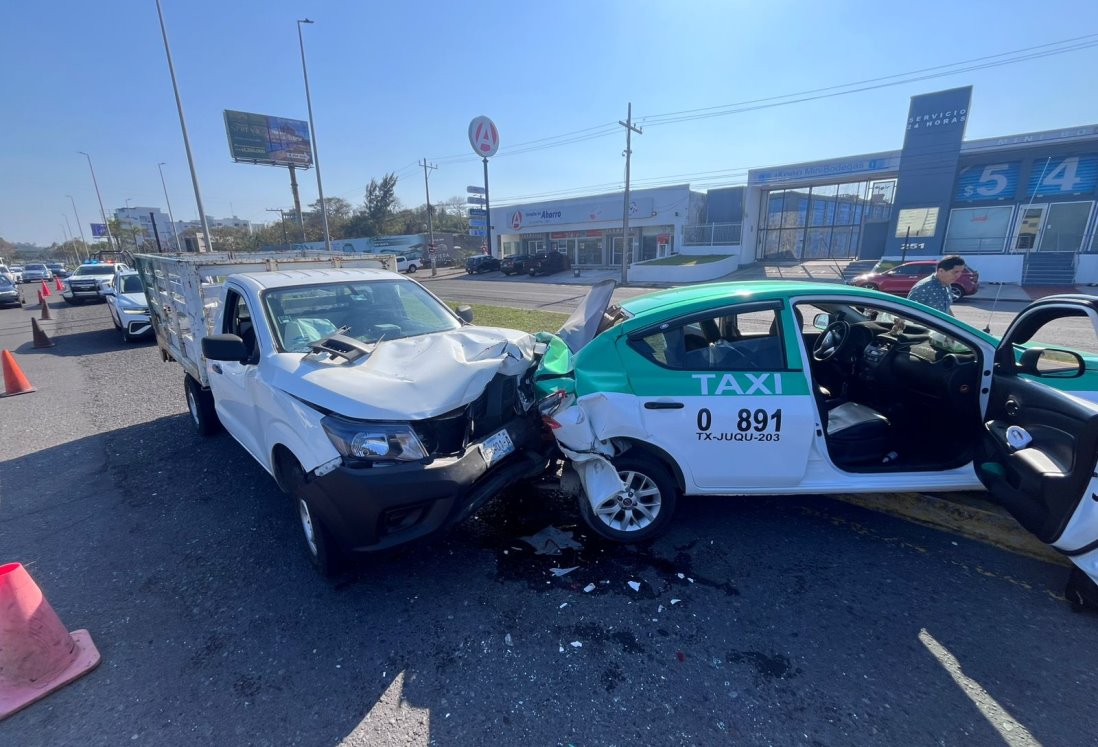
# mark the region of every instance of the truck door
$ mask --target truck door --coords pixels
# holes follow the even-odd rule
[[[1098,582],[1098,478],[1095,473],[1098,456],[1098,405],[1067,393],[1084,373],[1087,364],[1076,353],[1039,346],[1034,335],[1058,320],[1082,316],[1098,331],[1098,298],[1083,296],[1052,296],[1033,303],[1019,314],[1004,336],[997,351],[981,441],[977,445],[974,463],[977,475],[993,497],[1036,537],[1067,556],[1092,579]]]
[[[215,408],[219,418],[228,432],[263,465],[268,461],[259,449],[259,433],[258,410],[254,395],[258,374],[259,353],[252,311],[244,295],[237,289],[227,285],[221,333],[239,335],[251,352],[245,361],[207,361],[209,386],[214,395]]]

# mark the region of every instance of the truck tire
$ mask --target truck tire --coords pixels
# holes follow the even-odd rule
[[[633,448],[621,456],[611,460],[626,485],[625,490],[607,500],[596,511],[582,489],[578,499],[581,516],[590,529],[603,538],[620,543],[644,542],[655,539],[666,531],[676,507],[678,486],[663,462],[656,457]]]
[[[209,390],[204,390],[194,378],[187,374],[185,378],[185,391],[188,407],[194,427],[198,435],[205,437],[215,434],[220,430],[221,426],[215,410],[213,396]]]
[[[275,456],[275,467],[276,481],[280,489],[291,497],[302,533],[306,554],[310,562],[323,577],[330,578],[338,574],[344,568],[344,559],[326,527],[305,496],[303,488],[306,483],[306,478],[303,468],[290,451],[283,447],[276,447]]]

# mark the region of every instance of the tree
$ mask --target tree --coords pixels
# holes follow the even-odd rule
[[[348,201],[338,197],[325,198],[330,236],[334,239],[347,237],[346,230],[352,216],[353,210],[352,206]],[[309,205],[309,211],[304,213],[304,218],[307,236],[312,240],[323,240],[323,217],[320,211],[320,199]],[[318,238],[312,239],[315,234]]]
[[[367,187],[362,207],[354,213],[347,226],[348,237],[368,237],[380,235],[392,234],[394,213],[400,207],[395,192],[398,179],[394,173],[390,172],[383,177],[380,182],[373,178]]]

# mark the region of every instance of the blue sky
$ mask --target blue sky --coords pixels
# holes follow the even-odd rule
[[[482,167],[467,141],[467,124],[476,115],[489,115],[499,127],[502,148],[489,165],[493,204],[613,191],[624,184],[623,120],[628,102],[645,133],[633,138],[632,176],[635,186],[690,182],[699,187],[743,183],[742,169],[899,148],[910,95],[968,84],[975,86],[967,139],[1097,123],[1098,99],[1092,93],[1098,46],[1006,65],[737,114],[657,125],[656,115],[766,98],[933,67],[1098,33],[1098,3],[1088,0],[1018,5],[991,1],[853,2],[678,2],[567,0],[550,3],[363,2],[348,0],[162,0],[206,213],[269,222],[267,209],[292,205],[287,169],[232,163],[222,120],[225,108],[308,119],[295,19],[313,18],[304,34],[324,192],[360,204],[366,183],[391,171],[399,174],[398,196],[407,207],[425,202],[421,158],[439,165],[430,178],[432,201],[458,196],[482,180]],[[76,231],[69,194],[73,195],[85,227],[100,217],[86,159],[76,151],[90,152],[107,211],[126,204],[165,208],[157,164],[163,160],[174,217],[193,220],[197,213],[154,0],[59,1],[7,4],[0,36],[0,100],[4,101],[0,237],[43,244],[61,240],[65,214]],[[529,149],[518,146],[572,133],[597,134],[608,134],[556,147]],[[303,204],[317,199],[315,173],[299,172]]]

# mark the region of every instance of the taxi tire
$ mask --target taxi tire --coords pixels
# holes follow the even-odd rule
[[[204,390],[198,382],[188,374],[185,374],[185,391],[191,422],[198,435],[205,437],[215,434],[222,428],[215,410],[213,396],[209,390]]]
[[[654,520],[645,528],[629,531],[619,530],[608,526],[596,516],[585,493],[581,491],[578,499],[581,516],[590,529],[604,539],[619,543],[638,543],[656,539],[666,531],[675,512],[678,494],[678,485],[667,468],[660,458],[639,449],[635,448],[610,461],[620,473],[631,472],[643,476],[652,482],[659,491],[660,506]]]

